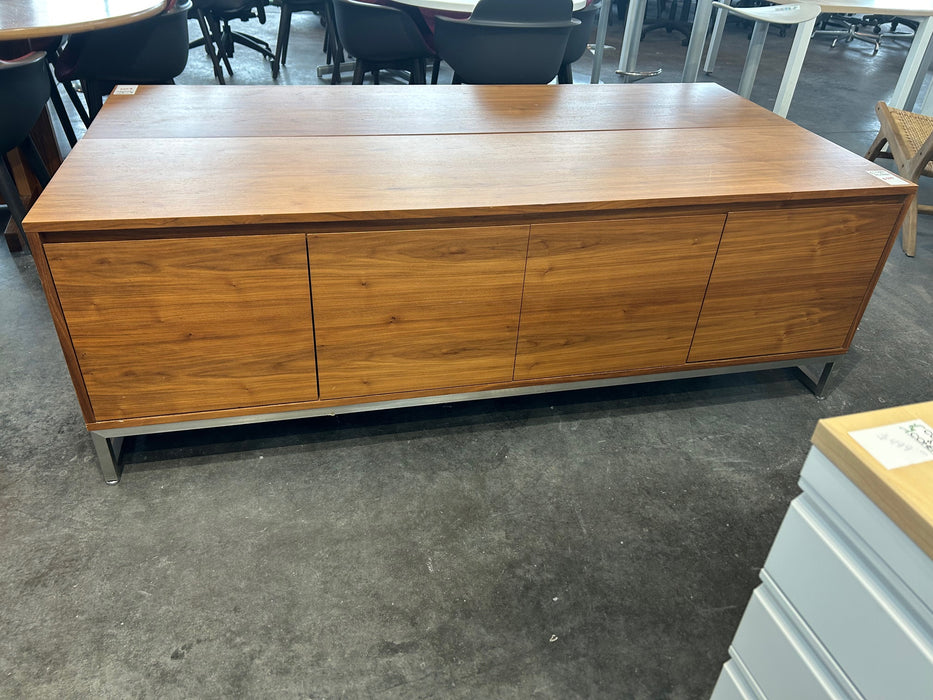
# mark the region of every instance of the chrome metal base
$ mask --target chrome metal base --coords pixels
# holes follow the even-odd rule
[[[842,356],[838,355],[821,358],[824,363],[819,375],[815,377],[797,361],[784,361],[630,376],[572,382],[429,396],[262,414],[188,421],[155,425],[121,428],[112,428],[89,431],[100,463],[101,472],[107,484],[113,485],[119,482],[122,471],[120,460],[124,437],[135,435],[152,434],[290,420],[355,413],[499,398],[524,395],[531,395],[636,384],[665,380],[683,379],[786,368],[797,368],[801,382],[819,398],[823,399],[823,392],[833,366]]]
[[[662,69],[661,68],[649,71],[628,71],[616,70],[615,73],[624,77],[623,83],[629,83],[636,82],[650,77],[654,77],[662,73]]]

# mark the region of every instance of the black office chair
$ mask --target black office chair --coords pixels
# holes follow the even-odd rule
[[[437,16],[435,30],[435,45],[438,55],[454,69],[454,83],[489,84],[546,84],[555,78],[562,64],[571,30],[581,22],[572,18],[572,0],[479,0],[470,18],[463,20]]]
[[[352,84],[361,84],[365,73],[372,72],[374,85],[379,83],[379,71],[387,69],[405,70],[410,72],[410,84],[424,84],[426,80],[426,59],[435,57],[434,53],[426,43],[414,19],[401,9],[351,0],[333,0],[337,34],[341,45],[356,61]]]
[[[558,83],[567,84],[573,83],[572,70],[571,65],[581,58],[586,50],[594,24],[600,9],[599,5],[593,4],[573,13],[572,18],[579,20],[580,24],[573,27],[570,33],[564,55],[558,74]]]
[[[87,108],[86,114],[78,109],[87,126],[103,105],[103,99],[116,84],[171,84],[186,66],[188,55],[188,28],[187,15],[192,6],[191,0],[187,0],[154,17],[127,25],[72,36],[55,63],[56,76],[64,85],[76,107],[80,107],[80,101],[71,86],[72,81],[79,80],[83,87]]]
[[[190,49],[203,45],[212,64],[215,77],[220,84],[225,84],[221,62],[230,76],[234,74],[229,60],[234,54],[234,47],[238,44],[256,51],[271,61],[275,56],[268,43],[251,35],[231,30],[230,21],[239,20],[244,22],[257,18],[262,25],[266,22],[265,8],[268,4],[268,0],[192,0],[193,4],[192,15],[198,22],[203,37],[193,40],[189,45]]]
[[[29,245],[22,224],[26,209],[12,175],[7,153],[18,147],[26,163],[30,167],[42,186],[46,186],[51,178],[31,137],[30,132],[50,97],[50,89],[44,52],[34,52],[16,60],[0,62],[0,104],[4,105],[0,112],[0,193],[16,226],[23,250],[29,251]]]
[[[325,29],[324,48],[327,59],[327,64],[338,66],[343,59],[343,53],[336,41],[336,34],[333,28],[332,10],[329,6],[331,0],[273,0],[280,8],[280,18],[274,55],[272,63],[272,78],[277,80],[280,70],[280,66],[286,63],[292,15],[297,12],[313,12],[319,15],[321,22]]]

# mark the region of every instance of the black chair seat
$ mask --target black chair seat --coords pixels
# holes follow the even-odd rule
[[[434,53],[426,43],[414,19],[401,9],[351,0],[333,0],[337,35],[342,46],[356,61],[353,84],[361,84],[365,73],[372,72],[374,83],[379,83],[379,71],[385,69],[397,69],[410,71],[410,83],[425,83],[426,59],[434,57]]]
[[[436,19],[435,44],[437,52],[454,70],[454,81],[476,84],[546,84],[556,77],[563,62],[570,33],[581,22],[572,18],[572,0],[480,0],[469,19],[460,20],[441,16]]]
[[[0,103],[3,107],[0,111],[0,195],[6,203],[17,229],[23,249],[29,251],[28,242],[22,224],[26,209],[12,176],[6,154],[18,147],[27,163],[43,187],[48,184],[50,177],[30,134],[50,96],[50,88],[44,52],[36,52],[12,61],[0,61]]]

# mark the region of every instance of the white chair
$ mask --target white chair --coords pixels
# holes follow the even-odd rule
[[[798,25],[793,45],[785,66],[785,80],[794,67],[802,63],[808,42],[814,28],[816,18],[821,12],[820,5],[813,3],[801,3],[789,5],[777,5],[758,7],[734,7],[721,2],[713,2],[712,5],[718,8],[711,40],[703,70],[708,74],[713,72],[728,14],[732,13],[753,21],[754,27],[737,93],[744,97],[749,98],[755,80],[768,30],[770,24],[791,25]]]

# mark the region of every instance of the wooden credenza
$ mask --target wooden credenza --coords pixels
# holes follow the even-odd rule
[[[108,481],[118,480],[114,439],[121,435],[483,396],[794,364],[817,357],[828,362],[846,353],[916,187],[874,165],[716,86],[693,84],[596,86],[140,87],[134,94],[114,95],[33,208],[26,222],[63,351]]]

